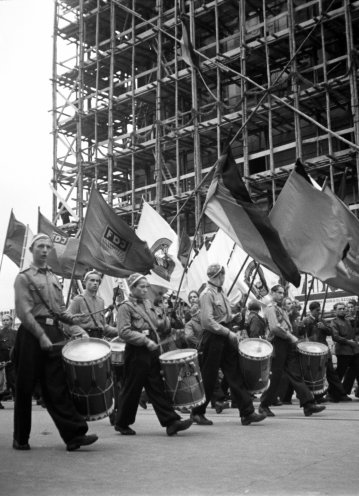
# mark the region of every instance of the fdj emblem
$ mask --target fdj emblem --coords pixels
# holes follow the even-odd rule
[[[113,255],[119,258],[119,261],[123,262],[130,248],[131,244],[126,240],[118,233],[111,228],[112,227],[107,226],[102,240],[106,248],[106,251],[111,251]]]
[[[153,268],[154,272],[161,277],[169,281],[172,273],[175,267],[175,263],[172,258],[168,254],[168,249],[172,243],[169,239],[165,238],[161,238],[155,242],[151,248],[151,251],[155,258],[156,262]]]
[[[249,288],[252,283],[251,289],[257,299],[261,299],[269,293],[268,287],[265,278],[262,268],[260,266],[257,271],[256,263],[253,261],[248,264],[245,270],[245,274],[244,279]],[[252,282],[253,276],[255,277],[254,281]]]

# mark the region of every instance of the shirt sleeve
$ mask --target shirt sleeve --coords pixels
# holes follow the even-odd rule
[[[275,306],[271,306],[266,308],[266,316],[270,333],[274,335],[283,339],[287,339],[288,340],[290,336],[290,333],[281,327],[277,317],[276,310]]]
[[[203,329],[221,335],[228,336],[230,333],[229,329],[217,322],[214,317],[213,312],[213,297],[209,291],[201,296],[201,300],[200,304],[201,310],[201,324]]]
[[[335,342],[343,344],[350,344],[349,340],[346,338],[340,335],[340,327],[337,322],[336,323],[334,319],[331,324],[332,330],[332,338]]]
[[[26,278],[26,276],[20,273],[16,278],[14,283],[15,295],[15,305],[16,313],[18,317],[27,330],[33,334],[39,340],[45,333],[44,329],[41,326],[35,319],[32,313],[34,306],[34,302],[29,288],[29,284]]]

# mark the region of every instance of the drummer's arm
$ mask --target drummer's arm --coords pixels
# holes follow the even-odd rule
[[[68,336],[84,336],[82,337],[88,336],[86,330],[86,317],[81,319],[80,325],[70,325],[66,326],[65,331]],[[67,310],[70,315],[77,314],[82,314],[81,301],[79,297],[75,297],[71,302]]]
[[[131,308],[124,302],[119,308],[117,322],[117,328],[119,337],[125,342],[137,346],[144,346],[149,347],[154,342],[151,340],[139,331],[133,329],[133,321]]]
[[[266,316],[270,333],[277,337],[287,340],[293,341],[293,337],[294,337],[290,332],[282,328],[279,323],[277,318],[275,306],[270,306],[272,307],[267,307],[266,312]]]
[[[118,335],[118,331],[116,327],[111,326],[107,324],[105,324],[104,329],[104,335],[110,337],[117,337]]]

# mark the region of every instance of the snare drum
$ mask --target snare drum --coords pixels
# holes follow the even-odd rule
[[[68,386],[76,408],[81,415],[88,421],[98,420],[105,417],[111,413],[114,407],[113,384],[111,370],[111,348],[108,342],[95,338],[82,338],[82,339],[71,341],[64,346],[62,353]]]
[[[166,391],[169,395],[172,402],[175,407],[195,407],[205,403],[205,396],[201,373],[199,366],[197,349],[176,349],[163,354],[159,358],[162,369],[162,373],[165,383],[165,387]]]
[[[116,337],[110,341],[111,351],[111,361],[112,365],[118,366],[122,366],[124,363],[124,355],[126,343],[120,341],[119,337]]]
[[[240,369],[245,385],[250,393],[254,394],[264,392],[267,388],[269,383],[271,360],[273,349],[271,343],[263,339],[255,338],[247,338],[240,341],[238,346],[239,350],[239,359]]]
[[[304,381],[310,390],[316,395],[324,393],[326,390],[326,369],[328,358],[328,348],[324,343],[305,341],[297,343],[297,348],[299,352],[299,360],[302,374]]]

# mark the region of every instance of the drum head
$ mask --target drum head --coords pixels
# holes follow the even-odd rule
[[[110,346],[111,346],[111,350],[115,352],[121,352],[125,350],[125,348],[126,344],[122,342],[111,341]]]
[[[193,349],[180,349],[176,350],[173,350],[160,355],[159,359],[162,361],[172,361],[185,360],[197,356],[197,350]]]
[[[298,343],[296,347],[300,350],[299,351],[307,354],[311,354],[315,355],[318,354],[320,355],[325,354],[328,352],[328,348],[325,344],[317,342],[304,341]]]
[[[70,342],[63,348],[62,353],[65,360],[76,362],[84,362],[84,363],[96,360],[99,360],[107,356],[111,350],[110,345],[105,341],[100,339],[92,338],[84,338]]]
[[[253,338],[249,338],[243,340],[239,342],[239,352],[244,355],[255,358],[264,358],[270,356],[273,350],[272,344],[267,341],[262,339]]]

